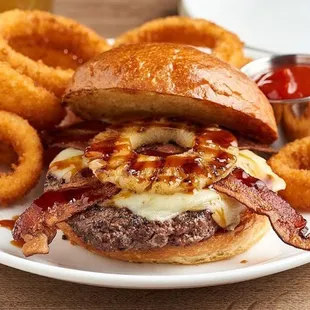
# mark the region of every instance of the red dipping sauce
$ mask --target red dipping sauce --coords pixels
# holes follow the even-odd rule
[[[260,76],[256,81],[258,86],[268,99],[273,100],[294,99],[306,97],[310,96],[310,66],[300,65],[289,65],[291,66],[281,67],[271,72],[266,73]]]

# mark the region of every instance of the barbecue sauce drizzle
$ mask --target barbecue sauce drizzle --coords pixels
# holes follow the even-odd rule
[[[193,156],[181,157],[176,155],[187,151],[184,147],[182,152],[181,150],[173,153],[157,150],[144,150],[143,154],[158,157],[158,159],[151,161],[137,161],[140,149],[145,148],[149,145],[143,145],[138,149],[133,151],[128,155],[123,155],[123,159],[129,162],[127,169],[128,173],[139,178],[141,170],[149,168],[159,169],[173,167],[182,168],[185,173],[193,173],[197,175],[205,174],[205,172],[199,156]],[[193,151],[198,153],[202,151],[212,153],[213,160],[210,163],[210,173],[216,176],[219,169],[224,169],[228,161],[232,159],[233,155],[216,148],[218,146],[225,148],[232,146],[237,146],[237,139],[228,131],[216,128],[212,130],[206,128],[201,125],[195,125],[190,128],[195,128],[196,139],[193,147]],[[117,151],[121,151],[128,147],[127,144],[118,143],[116,146],[116,141],[120,142],[120,131],[124,125],[115,125],[110,128],[114,131],[114,135],[108,139],[94,143],[85,149],[85,157],[102,159],[108,162],[110,157]],[[145,121],[142,126],[139,122],[132,122],[131,126],[141,126],[138,132],[144,132],[150,127],[167,127],[166,123],[154,123],[151,118],[149,122]],[[192,191],[195,187],[190,185],[195,183],[195,178],[193,177],[183,180],[189,184],[189,190]],[[159,180],[168,183],[175,180],[177,178],[173,176],[165,176]],[[173,122],[174,118],[168,125],[172,128],[178,128],[178,124]],[[151,179],[151,182],[158,178],[156,172]],[[188,124],[185,120],[182,122]],[[155,143],[149,146],[153,147]]]
[[[83,198],[83,196],[89,200],[87,201],[93,201],[99,196],[91,193],[91,188],[87,187],[88,188],[78,188],[60,191],[49,191],[42,194],[38,199],[34,200],[33,205],[34,205],[42,209],[43,211],[48,209],[50,207],[57,203],[64,204],[70,203]]]
[[[8,219],[0,220],[0,227],[6,228],[10,230],[11,231],[13,230],[15,223],[19,216],[15,216],[11,219]],[[10,243],[11,244],[21,249],[25,242],[22,240],[17,241],[15,240],[11,240]]]

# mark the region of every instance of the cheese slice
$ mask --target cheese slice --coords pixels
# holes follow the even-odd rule
[[[87,162],[83,155],[84,153],[83,151],[72,148],[67,148],[59,153],[53,160],[50,164],[48,173],[51,174],[58,179],[63,179],[66,181],[64,182],[69,182],[71,177],[76,170],[77,168],[77,163],[79,168],[81,167],[83,168],[87,167]],[[61,165],[58,164],[61,163]]]
[[[277,192],[286,188],[286,184],[284,180],[274,173],[271,168],[268,164],[265,159],[248,150],[239,151],[239,154],[236,166],[242,169],[250,175],[264,182],[268,188],[275,192]]]
[[[246,208],[237,201],[219,193],[212,189],[204,189],[193,193],[177,193],[170,195],[152,194],[147,192],[138,194],[124,190],[115,196],[110,200],[105,202],[104,206],[126,207],[135,214],[145,218],[150,221],[164,221],[172,218],[186,211],[194,211],[209,210],[212,214],[212,216],[216,223],[220,226],[227,229],[232,229],[239,224],[240,214]]]

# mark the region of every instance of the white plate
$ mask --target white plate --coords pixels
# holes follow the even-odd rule
[[[12,267],[29,272],[53,278],[85,284],[109,287],[126,288],[155,288],[160,289],[211,286],[248,280],[290,269],[310,262],[310,253],[296,249],[282,243],[272,230],[257,244],[248,251],[231,259],[218,262],[193,266],[184,266],[157,264],[137,264],[122,262],[97,256],[80,247],[71,245],[69,241],[62,240],[62,234],[58,233],[50,249],[50,255],[39,255],[28,258],[23,257],[20,249],[10,244],[12,239],[10,230],[0,227],[0,263]],[[42,189],[42,184],[30,196],[28,200],[12,208],[0,210],[0,219],[8,219],[15,215],[19,215],[35,196],[39,195]],[[310,221],[310,213],[305,216]]]
[[[232,283],[258,278],[293,268],[310,262],[310,253],[290,247],[282,242],[272,230],[257,244],[248,251],[231,259],[218,262],[193,266],[185,266],[157,264],[137,264],[122,262],[97,256],[80,247],[71,245],[68,241],[63,241],[60,232],[51,245],[49,255],[39,255],[28,258],[23,257],[20,249],[10,244],[12,239],[10,231],[0,227],[0,263],[15,268],[48,277],[79,283],[100,286],[122,288],[148,288],[165,289],[180,288],[201,287]],[[28,198],[12,208],[0,209],[0,219],[9,219],[21,213],[31,202],[34,198],[42,193],[42,183],[30,194]],[[248,51],[246,52],[251,57],[262,56]],[[303,213],[306,219],[310,222],[310,214]]]

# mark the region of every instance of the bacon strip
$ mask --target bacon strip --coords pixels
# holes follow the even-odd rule
[[[68,127],[61,128],[51,131],[42,133],[42,139],[44,143],[48,148],[55,147],[62,148],[60,149],[71,147],[79,149],[84,150],[92,138],[99,133],[105,130],[108,124],[98,120],[99,121],[93,120],[95,121],[85,121],[72,125]]]
[[[310,250],[310,244],[309,231],[306,226],[307,222],[302,216],[302,215],[295,211],[290,205],[274,192],[268,189],[266,185],[261,181],[252,177],[242,170],[240,169],[235,169],[229,176],[221,180],[213,185],[214,189],[231,197],[237,200],[256,213],[259,214],[268,216],[273,229],[284,242],[297,248],[306,250]]]
[[[68,190],[76,188],[95,188],[100,187],[102,183],[93,175],[92,171],[88,168],[85,168],[70,177],[70,180],[66,183],[65,184],[63,179],[58,179],[52,175],[48,172],[46,178],[44,186],[44,192],[51,191],[59,191]]]
[[[42,133],[42,139],[44,143],[48,148],[52,148],[56,147],[62,149],[66,148],[71,147],[83,150],[87,147],[88,143],[94,136],[103,131],[104,131],[109,124],[98,120],[93,120],[91,121],[84,121],[70,125],[66,127],[59,128],[55,130]],[[241,136],[236,133],[234,133],[238,140],[238,145],[240,150],[244,149],[248,149],[254,151],[271,154],[277,153],[277,150],[273,148],[269,145],[256,142],[254,142],[243,136]]]
[[[240,136],[236,139],[238,139],[238,148],[241,150],[247,149],[255,152],[259,152],[269,154],[274,154],[278,152],[278,151],[270,146],[270,145],[254,142],[242,136]]]
[[[18,219],[15,224],[13,231],[13,238],[17,241],[25,241],[23,248],[23,252],[25,256],[42,253],[48,253],[48,245],[54,238],[56,234],[56,224],[67,219],[73,215],[87,209],[95,204],[110,198],[119,191],[115,186],[109,183],[101,184],[96,188],[80,188],[68,189],[60,191],[49,191],[44,193],[41,197],[34,201]]]

